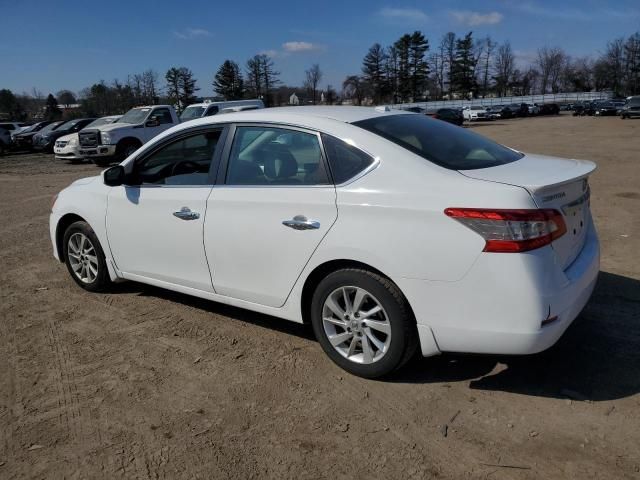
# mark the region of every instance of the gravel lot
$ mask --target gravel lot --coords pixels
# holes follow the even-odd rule
[[[77,178],[98,173],[96,166],[59,164],[49,155],[11,155],[0,160],[0,478],[352,478],[480,478],[503,479],[566,478],[640,478],[640,197],[640,120],[562,117],[521,119],[474,125],[478,132],[525,151],[596,160],[600,168],[592,178],[592,207],[602,243],[602,273],[592,301],[556,346],[539,355],[518,358],[452,355],[416,360],[390,381],[369,381],[350,376],[329,362],[307,327],[134,283],[123,284],[110,294],[88,294],[75,285],[63,265],[53,260],[47,228],[51,196]]]

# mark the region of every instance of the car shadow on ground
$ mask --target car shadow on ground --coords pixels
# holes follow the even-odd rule
[[[500,391],[553,398],[571,398],[577,400],[602,401],[623,398],[640,393],[640,281],[611,273],[601,272],[594,294],[586,308],[554,346],[546,351],[535,355],[521,356],[482,356],[449,354],[433,358],[418,358],[395,376],[392,381],[414,383],[468,381],[471,389]]]
[[[500,391],[545,397],[597,401],[614,400],[640,393],[640,280],[601,271],[596,289],[588,305],[555,346],[537,355],[511,356],[447,354],[428,358],[417,357],[401,370],[382,380],[387,382],[424,384],[468,381],[471,389]],[[220,315],[309,340],[316,341],[310,327],[242,309],[221,304],[142,284],[128,282],[117,285],[116,292],[158,297]]]

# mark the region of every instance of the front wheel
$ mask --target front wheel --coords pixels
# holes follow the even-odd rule
[[[315,335],[327,355],[342,368],[353,374],[367,378],[376,378],[390,373],[404,365],[414,354],[418,343],[415,323],[406,300],[396,285],[389,280],[370,271],[358,269],[344,269],[332,273],[320,282],[313,296],[311,308],[311,319]]]
[[[73,280],[82,288],[91,291],[104,291],[111,283],[103,250],[93,229],[85,221],[79,221],[70,225],[65,232],[63,240],[63,248],[64,260]]]
[[[111,158],[107,158],[101,157],[103,158],[94,158],[90,160],[97,166],[100,167],[105,167],[109,166],[112,162],[113,161]]]

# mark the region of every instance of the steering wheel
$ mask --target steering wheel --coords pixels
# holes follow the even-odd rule
[[[183,160],[175,163],[171,171],[171,176],[177,175],[179,171],[179,168],[192,167],[191,171],[187,171],[183,170],[183,171],[179,173],[194,173],[199,171],[200,167],[201,166],[194,161],[188,160]]]

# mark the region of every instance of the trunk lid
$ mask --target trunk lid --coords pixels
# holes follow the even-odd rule
[[[542,209],[555,209],[562,213],[567,229],[566,233],[551,244],[556,251],[563,268],[568,267],[580,252],[584,244],[588,227],[591,220],[588,177],[597,168],[593,162],[580,160],[567,159],[531,154],[526,154],[522,159],[505,165],[482,169],[459,171],[463,175],[475,179],[523,187],[529,192],[538,207]]]

